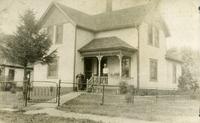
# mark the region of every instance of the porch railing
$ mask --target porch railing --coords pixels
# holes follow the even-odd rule
[[[114,86],[118,86],[120,82],[124,82],[123,81],[130,85],[135,85],[134,80],[134,78],[130,77],[114,77],[100,76],[102,77],[96,76],[92,76],[91,78],[87,80],[87,90],[90,90],[90,88],[92,92],[93,91],[95,87],[99,86],[100,85]]]
[[[87,90],[92,89],[93,91],[94,87],[94,86],[103,85],[107,85],[108,83],[108,77],[102,76],[101,77],[97,76],[93,76],[88,80],[87,81]]]
[[[110,77],[108,78],[109,84],[110,86],[110,84],[113,85],[119,84],[121,82],[125,82],[130,85],[136,85],[136,84],[133,77],[122,77],[116,76],[114,77]]]

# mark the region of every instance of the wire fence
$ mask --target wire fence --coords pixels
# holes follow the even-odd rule
[[[22,108],[24,103],[23,96],[23,82],[21,81],[4,81],[2,82],[1,80],[0,85],[0,107],[9,107],[18,108]]]
[[[192,99],[190,94],[181,94],[177,89],[167,90],[160,90],[156,88],[148,88],[142,89],[138,91],[133,85],[120,84],[116,85],[110,85],[106,83],[75,83],[64,81],[58,80],[60,81],[30,81],[26,83],[24,87],[24,81],[14,81],[0,82],[0,104],[7,104],[15,106],[13,107],[18,107],[27,106],[29,102],[30,104],[34,103],[47,102],[49,99],[48,103],[56,103],[59,107],[62,98],[60,97],[63,95],[73,91],[83,91],[91,94],[98,95],[100,104],[103,105],[106,103],[114,103],[117,101],[125,103],[130,103],[134,104],[135,102],[142,101],[149,101],[155,103],[155,104],[161,101],[174,101],[182,99],[187,99],[191,100]],[[115,100],[116,98],[119,100]]]

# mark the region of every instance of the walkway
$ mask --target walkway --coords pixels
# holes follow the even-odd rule
[[[33,110],[33,109],[37,109],[52,108],[56,108],[58,104],[57,103],[53,103],[51,102],[55,102],[56,99],[54,97],[54,99],[47,101],[49,102],[44,103],[40,103],[33,105],[27,108]],[[69,101],[79,96],[84,93],[86,92],[72,92],[61,96],[60,99],[60,105],[64,104],[64,103]]]
[[[61,117],[68,118],[83,119],[87,119],[95,121],[102,121],[104,123],[161,123],[159,122],[154,122],[138,120],[134,119],[131,119],[116,117],[102,116],[98,115],[88,114],[84,114],[69,112],[69,113],[55,109],[51,108],[46,108],[41,110],[29,111],[24,114],[35,114],[44,113],[50,115],[48,116]]]

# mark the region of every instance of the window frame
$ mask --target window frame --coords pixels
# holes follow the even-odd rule
[[[54,79],[58,78],[59,64],[59,57],[56,57],[53,61],[52,63],[47,64],[47,78],[52,79]],[[55,75],[50,75],[50,65],[53,64],[54,61],[56,61],[56,71],[55,69],[56,73]]]
[[[53,25],[47,27],[47,31],[48,39],[50,39],[53,44],[54,40],[54,32],[55,30]],[[51,35],[48,34],[50,34],[50,30],[52,30]]]
[[[157,82],[158,80],[158,61],[159,60],[150,58],[149,63],[149,77],[150,81],[152,81]],[[156,67],[155,65],[156,68],[152,68],[152,63],[155,63]],[[157,73],[152,73],[152,69],[155,69],[155,71],[153,71]],[[151,76],[154,76],[151,74],[155,74],[155,78]]]
[[[148,24],[148,45],[159,48],[160,44],[160,35],[159,28],[158,28],[155,26],[151,24]]]
[[[63,43],[63,31],[64,31],[64,27],[63,27],[63,24],[56,25],[56,30],[55,31],[56,31],[56,35],[55,35],[55,44],[62,44]],[[59,32],[59,28],[61,28],[61,30],[60,29],[61,33]],[[59,41],[59,40],[61,40]],[[59,36],[58,35],[59,35]],[[59,38],[58,38],[59,37]]]
[[[155,47],[159,47],[160,43],[159,40],[160,42],[160,36],[159,29],[156,27],[154,27],[154,42],[155,46],[154,44]]]
[[[153,46],[153,28],[152,24],[148,24],[148,44],[152,46]]]
[[[14,81],[15,80],[15,76],[16,72],[14,68],[10,68],[8,69],[8,73],[7,80],[10,81]],[[13,75],[13,76],[12,77],[12,75]]]

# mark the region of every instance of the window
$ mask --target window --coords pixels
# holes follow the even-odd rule
[[[153,28],[151,24],[149,24],[148,27],[148,43],[149,45],[153,45]]]
[[[57,25],[56,28],[56,44],[61,44],[63,39],[63,25]]]
[[[0,81],[5,81],[4,77],[5,79],[4,71],[5,73],[5,71],[3,67],[1,67],[0,70]]]
[[[54,30],[53,26],[49,26],[47,29],[48,38],[52,41],[53,41]]]
[[[150,59],[150,80],[153,81],[157,81],[157,72],[158,64],[156,59]]]
[[[154,28],[154,36],[155,46],[158,47],[159,47],[159,29],[158,28]]]
[[[55,58],[53,62],[48,64],[48,77],[57,77],[58,75],[58,58]]]
[[[152,46],[159,47],[159,29],[154,26],[153,27],[150,23],[148,26],[148,44]]]
[[[0,68],[0,76],[4,75],[3,74],[3,68]]]
[[[130,59],[130,58],[127,57],[123,57],[122,62],[122,77],[130,77],[130,66],[131,68],[130,64],[131,66],[130,61],[131,63]]]
[[[176,64],[172,64],[174,65],[171,67],[173,67],[172,72],[173,76],[172,74],[173,79],[173,83],[176,83],[177,79],[176,77],[177,69]]]
[[[15,71],[14,69],[9,69],[8,76],[8,81],[14,81]]]

